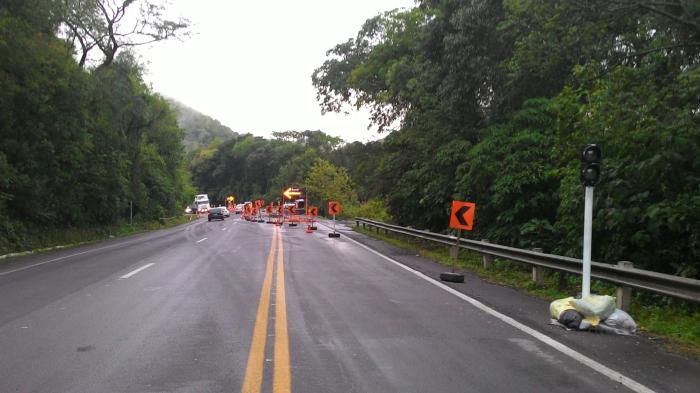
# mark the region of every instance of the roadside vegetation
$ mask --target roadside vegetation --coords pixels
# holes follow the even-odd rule
[[[112,238],[137,234],[152,230],[165,229],[190,222],[194,219],[192,215],[179,215],[172,217],[143,221],[139,219],[133,223],[123,222],[103,226],[50,229],[38,227],[31,231],[22,244],[21,251],[0,255],[16,256],[30,253],[41,252],[74,247],[98,242]]]
[[[668,350],[692,356],[700,360],[700,309],[698,305],[676,300],[666,297],[636,291],[630,312],[641,330],[651,338],[661,340]],[[546,271],[543,287],[536,287],[531,278],[531,267],[506,260],[494,259],[490,269],[484,269],[481,254],[461,249],[456,265],[458,269],[468,271],[490,282],[515,288],[529,294],[549,301],[575,295],[581,291],[581,277],[572,275],[565,275],[560,279],[560,273]],[[404,236],[374,231],[355,226],[354,231],[385,241],[397,247],[407,249],[446,266],[452,266],[453,261],[450,257],[448,247]],[[615,296],[615,286],[594,279],[591,284],[591,292]]]
[[[182,144],[183,134],[168,103],[144,84],[141,67],[128,49],[147,38],[123,31],[120,21],[124,13],[138,15],[138,2],[126,2],[123,8],[114,10],[118,15],[103,14],[98,8],[101,2],[38,0],[13,0],[0,2],[0,162],[0,254],[95,237],[118,228],[129,217],[131,204],[138,222],[148,222],[180,213],[193,192],[185,162]],[[154,7],[141,14],[143,29],[152,40],[166,39],[185,25],[168,24],[160,16],[160,8]]]

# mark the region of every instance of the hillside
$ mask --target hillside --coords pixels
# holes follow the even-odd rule
[[[209,144],[215,139],[227,140],[238,134],[228,127],[224,126],[220,122],[189,107],[173,99],[169,98],[167,100],[177,115],[177,119],[179,126],[185,130],[185,137],[183,143],[187,152],[192,151]]]

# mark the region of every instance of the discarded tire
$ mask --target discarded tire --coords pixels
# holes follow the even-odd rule
[[[464,281],[464,275],[462,274],[449,272],[445,272],[440,274],[439,278],[443,281],[453,282],[458,283],[463,283]]]
[[[330,238],[338,238],[340,237],[340,233],[329,233],[328,236]]]

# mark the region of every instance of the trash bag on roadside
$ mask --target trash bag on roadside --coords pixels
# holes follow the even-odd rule
[[[599,296],[601,295],[590,295],[580,299],[573,299],[571,302],[575,309],[584,315],[584,317],[597,317],[603,320],[609,317],[615,310],[615,298],[607,295]]]
[[[550,303],[550,316],[554,319],[558,320],[560,315],[565,311],[575,309],[575,308],[571,302],[574,298],[572,296],[567,298],[559,299],[555,300]]]
[[[583,318],[582,314],[572,308],[561,313],[557,321],[562,324],[568,328],[578,330]]]
[[[573,302],[575,299],[571,297],[555,300],[550,303],[550,316],[556,321],[567,328],[577,330],[586,330],[599,324],[600,318],[594,316],[590,317],[586,317],[577,311]],[[568,314],[565,322],[562,322],[563,318],[563,314],[569,310],[576,311],[580,318],[573,319],[574,321],[578,320],[578,324],[566,323],[574,318],[573,314]]]
[[[624,311],[619,309],[615,309],[615,311],[608,317],[600,323],[615,330],[615,333],[622,334],[634,334],[637,329],[636,323],[630,315]]]

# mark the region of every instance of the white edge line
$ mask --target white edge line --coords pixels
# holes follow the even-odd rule
[[[196,242],[196,243],[200,243],[208,239],[209,238],[204,237],[206,238],[201,239],[197,241]]]
[[[148,268],[154,265],[156,263],[149,263],[128,273],[125,275],[120,277],[120,279],[127,279]]]
[[[104,250],[108,249],[127,245],[132,243],[136,243],[145,239],[135,239],[128,241],[119,243],[103,247],[87,250],[82,252],[69,255],[53,259],[30,265],[7,271],[3,272],[0,272],[0,276],[2,276],[26,270],[31,268],[40,266],[46,264],[51,263],[70,258],[92,252]],[[188,224],[187,222],[187,228],[193,225]]]
[[[638,393],[655,393],[653,390],[609,368],[553,339],[548,336],[525,325],[487,306],[479,301],[464,294],[446,285],[379,252],[371,248],[348,236],[343,237],[388,261],[430,283],[466,301],[481,310],[499,319],[509,325],[529,335],[563,354],[596,371]]]

